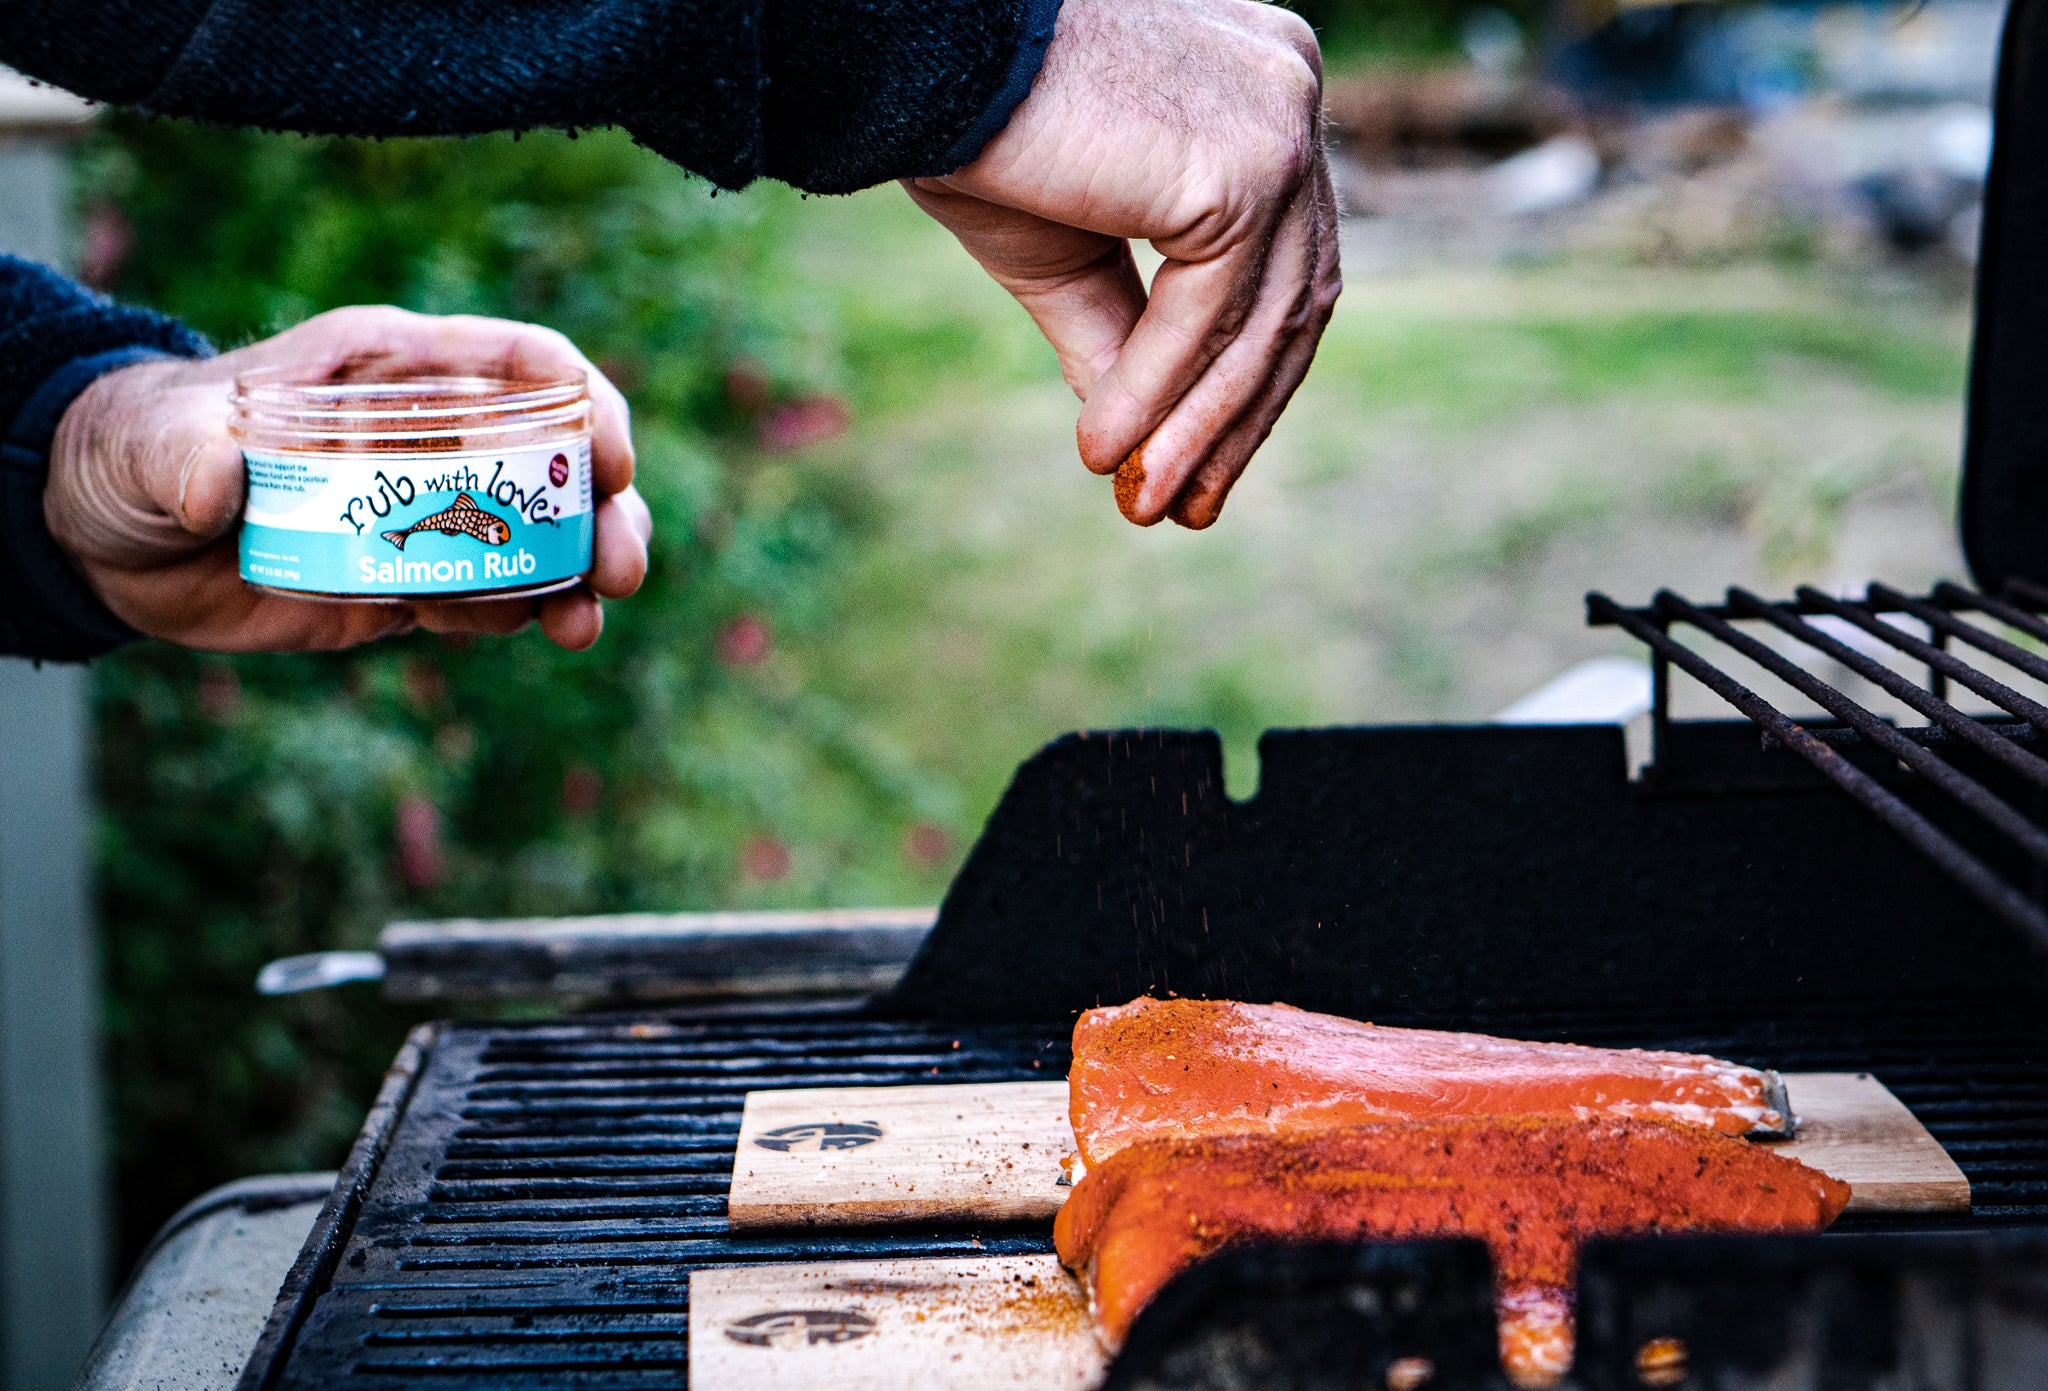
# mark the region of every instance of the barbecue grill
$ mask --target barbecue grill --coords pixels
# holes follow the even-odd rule
[[[1650,651],[1655,695],[1646,763],[1615,726],[1358,728],[1269,732],[1256,797],[1228,799],[1213,734],[1163,731],[1073,734],[1023,764],[948,893],[934,927],[863,928],[856,977],[886,979],[891,950],[916,956],[881,994],[580,1014],[543,1022],[426,1025],[403,1049],[287,1280],[240,1381],[244,1391],[323,1387],[672,1387],[687,1379],[689,1273],[726,1265],[897,1255],[984,1255],[1049,1251],[1043,1226],[984,1224],[766,1233],[730,1231],[724,1217],[745,1092],[771,1088],[1029,1080],[1062,1077],[1074,1012],[1148,991],[1285,1001],[1380,1022],[1714,1054],[1781,1070],[1873,1070],[1948,1150],[1971,1182],[1967,1216],[1847,1216],[1827,1238],[1595,1242],[1582,1271],[1577,1385],[1957,1390],[2048,1385],[2048,533],[2048,253],[2048,96],[2048,7],[2017,0],[2004,38],[1979,294],[1961,529],[1977,586],[1767,599],[1738,589],[1707,603],[1664,592],[1643,605],[1589,595],[1589,620],[1625,629]],[[1484,1249],[1458,1243],[1236,1251],[1192,1270],[1140,1317],[1110,1386],[1397,1385],[1499,1387]],[[416,997],[476,976],[488,931],[424,946],[416,929],[386,955]],[[793,1310],[723,1332],[735,1341],[858,1336],[853,1313]],[[620,938],[634,1000],[661,997],[660,937]],[[1740,719],[1674,720],[1670,690],[1681,674],[1722,696]],[[596,966],[576,976],[596,995],[619,982]],[[520,981],[555,970],[521,947]],[[604,959],[603,930],[573,950]]]
[[[1064,1073],[1073,1010],[1149,990],[1284,999],[1393,1023],[1449,1025],[1520,1037],[1697,1050],[1791,1070],[1874,1070],[1937,1136],[1972,1182],[1967,1218],[1847,1217],[1823,1242],[1618,1243],[1587,1255],[1585,1384],[1631,1386],[1646,1329],[1680,1330],[1698,1386],[2020,1386],[2022,1381],[1881,1380],[1941,1351],[1996,1368],[1985,1309],[2015,1338],[2043,1317],[2048,1235],[2048,1022],[2034,942],[1932,857],[1899,853],[1898,833],[1753,724],[1669,722],[1649,768],[1633,781],[1618,728],[1399,728],[1270,732],[1259,795],[1241,804],[1224,797],[1213,735],[1151,732],[1068,736],[1025,763],[967,860],[918,956],[893,992],[863,1003],[607,1014],[540,1023],[428,1025],[408,1044],[282,1293],[242,1386],[676,1386],[686,1373],[689,1272],[728,1263],[1047,1251],[1045,1229],[994,1225],[774,1234],[728,1232],[723,1215],[744,1093],[759,1088],[1044,1079]],[[1201,1369],[1258,1344],[1273,1358],[1335,1356],[1339,1371],[1381,1344],[1426,1348],[1441,1385],[1494,1385],[1484,1253],[1435,1244],[1378,1264],[1355,1253],[1252,1253],[1200,1273],[1139,1324],[1113,1385],[1237,1384]],[[1822,725],[1810,737],[1990,866],[2015,857],[1938,801],[1945,792]],[[1316,1310],[1358,1324],[1361,1287],[1431,1291],[1426,1317],[1319,1342],[1297,1336]],[[1741,1381],[1738,1372],[1816,1367],[1807,1381]],[[1835,1347],[1859,1326],[1889,1329],[1884,1338]],[[1926,1316],[1896,1326],[1907,1289]]]

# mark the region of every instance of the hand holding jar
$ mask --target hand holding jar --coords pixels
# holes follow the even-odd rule
[[[601,599],[627,597],[646,574],[650,516],[631,484],[634,465],[626,404],[616,389],[562,335],[536,326],[472,317],[430,317],[382,307],[333,310],[275,337],[209,360],[147,362],[101,377],[71,405],[54,437],[44,511],[52,536],[105,605],[134,629],[191,647],[222,651],[304,651],[346,647],[419,627],[446,633],[510,633],[538,617],[544,634],[566,649],[581,650],[596,642],[602,627]],[[282,582],[259,587],[244,581],[237,537],[248,481],[231,398],[237,382],[278,377],[297,382],[460,378],[542,383],[585,382],[588,395],[592,561],[581,581],[538,597],[429,598],[427,585],[394,585],[389,596],[338,604],[279,591],[321,587]],[[373,545],[390,508],[383,514],[360,508]],[[470,507],[480,517],[494,516],[488,493]],[[482,580],[476,588],[518,591],[516,576],[501,585]],[[406,547],[386,540],[395,557]]]

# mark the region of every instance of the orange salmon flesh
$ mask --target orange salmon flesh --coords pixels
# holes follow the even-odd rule
[[[1679,1121],[1734,1135],[1784,1131],[1790,1119],[1768,1101],[1766,1075],[1755,1069],[1699,1055],[1514,1041],[1471,1034],[1384,1027],[1278,1005],[1140,998],[1124,1005],[1085,1011],[1074,1028],[1069,1112],[1082,1159],[1091,1169],[1133,1142],[1227,1134],[1311,1132],[1381,1121],[1512,1115],[1572,1118],[1617,1117]]]
[[[1580,1246],[1589,1237],[1702,1233],[1816,1233],[1829,1225],[1848,1202],[1850,1187],[1791,1158],[1704,1127],[1632,1118],[1520,1117],[1406,1121],[1296,1133],[1137,1140],[1090,1167],[1055,1220],[1058,1256],[1087,1284],[1093,1318],[1106,1347],[1119,1348],[1134,1317],[1175,1274],[1227,1245],[1254,1239],[1341,1240],[1472,1236],[1485,1240],[1494,1259],[1502,1363],[1519,1386],[1553,1386],[1571,1363],[1572,1303]]]

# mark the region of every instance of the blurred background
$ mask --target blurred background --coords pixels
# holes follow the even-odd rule
[[[1630,653],[1625,639],[1583,628],[1580,595],[1593,585],[1637,601],[1659,585],[1845,588],[1878,572],[1905,588],[1961,572],[1952,525],[1973,262],[1998,4],[1625,5],[1578,0],[1466,9],[1442,0],[1301,0],[1326,39],[1349,287],[1309,381],[1213,531],[1133,530],[1073,454],[1074,403],[1024,315],[894,189],[810,200],[770,186],[720,197],[613,133],[447,143],[299,140],[105,116],[71,146],[76,268],[99,287],[180,315],[227,346],[356,301],[534,319],[566,331],[627,391],[657,531],[653,577],[588,656],[561,655],[536,636],[461,644],[417,636],[346,657],[218,659],[145,646],[95,665],[99,898],[121,1270],[178,1204],[235,1175],[336,1165],[409,1022],[366,987],[261,1001],[251,980],[271,957],[370,944],[390,918],[935,902],[1015,765],[1047,739],[1079,726],[1205,725],[1224,733],[1234,794],[1255,789],[1257,733],[1272,725],[1481,719],[1590,656]]]

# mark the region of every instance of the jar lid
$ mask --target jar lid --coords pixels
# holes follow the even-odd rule
[[[245,438],[263,436],[283,444],[346,441],[359,446],[400,441],[460,441],[487,449],[495,437],[561,428],[588,428],[590,405],[585,375],[547,380],[524,380],[476,376],[387,376],[372,372],[338,379],[330,373],[314,374],[301,367],[272,367],[239,374],[233,396],[235,433]]]

